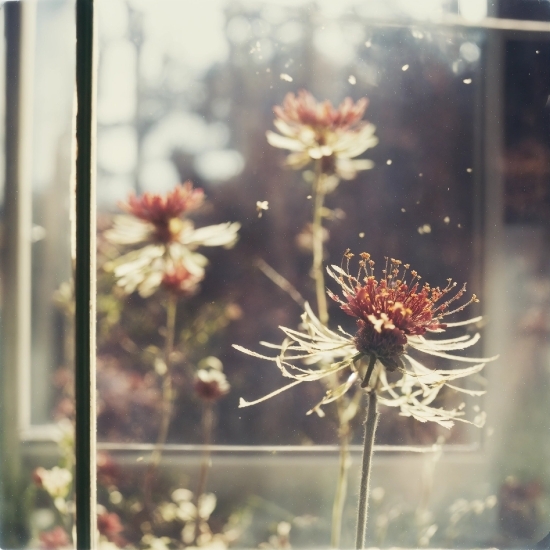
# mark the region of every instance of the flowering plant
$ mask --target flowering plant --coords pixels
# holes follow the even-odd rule
[[[401,415],[412,417],[421,422],[432,421],[448,429],[458,420],[480,426],[484,425],[484,415],[478,415],[473,422],[464,418],[463,405],[449,410],[433,405],[440,390],[443,386],[472,395],[482,395],[484,390],[473,390],[456,385],[452,382],[480,372],[487,362],[496,358],[473,358],[448,352],[470,348],[479,341],[479,333],[444,339],[428,339],[425,334],[443,332],[448,328],[478,323],[480,317],[453,323],[444,322],[444,317],[460,312],[478,298],[474,295],[465,303],[451,310],[451,305],[465,295],[465,285],[452,295],[456,285],[450,278],[444,288],[420,285],[420,277],[416,271],[408,273],[410,266],[398,260],[386,258],[386,265],[379,280],[374,276],[374,262],[367,253],[362,253],[357,277],[349,273],[349,261],[354,256],[349,250],[345,252],[346,269],[333,265],[326,270],[342,289],[342,298],[329,290],[328,295],[339,304],[342,310],[356,319],[357,332],[353,335],[338,327],[338,333],[332,330],[317,318],[306,302],[300,330],[280,327],[286,336],[281,345],[263,343],[267,347],[280,350],[277,356],[266,356],[236,345],[239,350],[255,357],[274,361],[285,377],[293,379],[291,383],[253,402],[240,401],[240,407],[254,405],[306,381],[344,378],[344,382],[329,388],[324,397],[308,414],[314,411],[323,416],[322,406],[342,398],[362,379],[361,386],[368,395],[357,522],[356,549],[364,549],[372,456],[378,417],[378,401],[389,407],[399,407]],[[409,349],[446,359],[475,364],[461,369],[429,369],[409,353]],[[390,376],[395,370],[402,375],[396,379]]]
[[[113,271],[118,283],[127,294],[137,290],[142,297],[149,297],[161,287],[179,293],[193,293],[204,276],[204,269],[208,262],[207,258],[195,250],[201,246],[217,246],[232,247],[236,242],[240,224],[228,222],[199,228],[188,218],[188,214],[198,209],[204,203],[204,194],[202,190],[193,188],[192,183],[188,181],[165,195],[145,193],[140,197],[130,196],[127,203],[119,205],[128,214],[115,216],[113,228],[105,232],[105,237],[114,244],[132,248],[133,249],[105,265],[105,269]]]
[[[296,96],[291,93],[287,94],[282,105],[274,107],[275,118],[274,123],[280,134],[270,131],[266,132],[268,141],[274,147],[290,150],[291,154],[287,157],[286,164],[293,169],[302,169],[315,159],[321,161],[321,171],[328,175],[335,175],[344,179],[353,179],[358,171],[373,168],[373,161],[355,158],[378,143],[374,125],[362,119],[369,102],[365,97],[356,102],[348,97],[336,108],[328,101],[318,103],[312,94],[305,90],[300,90]]]
[[[439,392],[444,386],[475,396],[481,395],[485,392],[457,386],[453,382],[481,371],[487,362],[496,358],[475,358],[450,354],[450,351],[463,350],[475,345],[480,339],[479,333],[446,339],[428,339],[425,334],[444,332],[446,328],[477,324],[482,317],[451,323],[443,322],[444,317],[458,312],[477,300],[475,295],[467,302],[455,309],[450,309],[451,304],[463,296],[465,286],[449,297],[456,284],[449,280],[446,288],[420,286],[418,273],[410,271],[410,281],[406,281],[408,264],[400,274],[401,261],[392,259],[383,271],[383,277],[378,281],[374,274],[374,263],[368,254],[361,254],[359,276],[349,274],[349,261],[353,255],[348,251],[346,257],[348,270],[334,265],[326,271],[342,287],[343,299],[328,290],[328,294],[347,314],[356,318],[357,331],[353,336],[339,327],[336,332],[322,324],[306,303],[300,330],[280,327],[287,338],[279,345],[263,343],[267,347],[280,350],[277,356],[266,356],[236,345],[236,349],[253,356],[275,362],[284,376],[294,381],[251,403],[241,398],[240,406],[245,407],[259,403],[303,382],[320,380],[339,373],[345,381],[336,388],[328,390],[322,401],[309,411],[323,415],[322,406],[337,400],[361,381],[361,387],[379,394],[380,403],[392,407],[398,407],[402,415],[411,416],[422,422],[433,421],[449,429],[456,420],[466,422],[462,408],[447,410],[432,406]],[[461,369],[430,369],[411,355],[409,349],[446,359],[475,364]],[[397,370],[402,376],[396,380],[387,375]],[[483,419],[481,415],[474,423],[481,426]],[[305,367],[300,366],[297,362],[305,363]]]

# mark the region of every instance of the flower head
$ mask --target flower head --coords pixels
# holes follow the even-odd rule
[[[115,513],[109,513],[106,511],[97,515],[97,527],[100,534],[106,537],[109,541],[114,542],[121,540],[120,534],[124,529],[119,516]]]
[[[194,385],[194,389],[197,396],[206,401],[216,401],[228,393],[230,389],[230,386],[223,372],[213,368],[208,369],[200,369],[196,374]]]
[[[359,265],[359,275],[355,277],[349,274],[349,260],[354,256],[348,250],[345,255],[348,265],[347,271],[335,267],[327,272],[341,285],[345,302],[329,290],[328,294],[347,314],[356,318],[358,330],[354,338],[356,349],[363,354],[376,357],[390,372],[403,365],[399,357],[404,353],[409,337],[423,335],[428,331],[435,332],[444,330],[447,326],[443,322],[444,317],[462,310],[473,302],[479,301],[475,295],[466,303],[453,310],[450,309],[451,304],[462,297],[466,289],[466,284],[450,297],[449,295],[457,286],[450,278],[443,289],[437,287],[433,288],[427,283],[420,285],[421,278],[415,270],[410,272],[411,281],[406,281],[410,266],[398,260],[386,258],[386,266],[382,272],[383,276],[378,282],[374,275],[374,262],[367,253],[362,253]]]
[[[200,207],[204,200],[204,193],[202,189],[193,189],[192,182],[188,181],[164,195],[145,193],[140,197],[130,196],[127,203],[121,203],[120,207],[129,214],[145,222],[151,223],[154,228],[152,238],[164,243],[176,240],[180,227],[175,221],[187,213]]]
[[[276,117],[274,124],[281,134],[267,131],[267,139],[272,146],[293,151],[287,158],[287,164],[293,169],[301,169],[314,160],[322,160],[322,171],[326,174],[334,174],[344,179],[353,179],[358,171],[372,168],[373,164],[371,160],[351,160],[378,144],[378,139],[374,136],[375,126],[362,119],[369,102],[365,97],[354,103],[348,96],[336,109],[329,101],[319,102],[307,90],[300,90],[297,96],[291,93],[287,94],[282,105],[274,107]]]
[[[37,486],[43,489],[54,499],[59,497],[63,498],[67,496],[73,478],[71,473],[68,469],[55,466],[50,471],[42,467],[37,467],[33,473],[33,480]]]
[[[132,248],[133,249],[105,265],[105,269],[113,271],[119,285],[127,294],[137,290],[144,297],[150,296],[162,286],[185,294],[194,291],[204,275],[204,270],[207,260],[202,254],[195,252],[197,248],[204,246],[218,246],[231,247],[236,243],[240,227],[239,223],[226,223],[198,228],[185,215],[200,206],[205,198],[202,189],[194,189],[189,181],[165,195],[158,195],[146,193],[140,197],[131,196],[121,207],[128,214],[115,216],[113,228],[104,233],[107,239],[114,244]]]
[[[72,547],[71,542],[67,533],[62,527],[58,526],[48,531],[42,532],[39,536],[40,542],[43,549],[59,550],[63,548],[67,548]]]
[[[449,294],[455,285],[451,282],[443,289],[420,286],[418,273],[411,272],[412,279],[406,283],[406,273],[400,273],[401,263],[395,260],[386,269],[381,281],[374,279],[373,264],[367,254],[362,254],[358,277],[350,276],[349,271],[333,265],[327,271],[342,288],[345,301],[330,292],[330,296],[339,303],[344,311],[357,319],[357,333],[353,336],[339,327],[337,332],[323,325],[306,303],[299,330],[280,327],[287,338],[279,345],[264,343],[268,348],[280,350],[277,356],[266,356],[238,346],[234,348],[250,355],[275,362],[284,377],[294,379],[291,383],[253,402],[241,399],[240,406],[245,407],[261,402],[303,382],[320,380],[337,375],[342,380],[338,387],[329,389],[323,399],[311,411],[323,415],[322,407],[357,387],[359,381],[363,380],[361,386],[377,392],[381,404],[399,408],[401,415],[413,417],[422,422],[433,421],[445,427],[452,427],[454,419],[466,422],[462,406],[449,410],[432,406],[442,387],[475,396],[481,395],[485,392],[455,385],[454,381],[482,371],[487,362],[497,358],[475,358],[453,354],[448,351],[463,350],[477,344],[480,334],[464,335],[447,339],[427,339],[425,334],[444,332],[447,328],[476,324],[482,317],[454,323],[443,322],[443,317],[460,311],[476,299],[475,295],[467,302],[453,310],[449,306],[464,295],[464,287],[453,295]],[[475,364],[464,368],[430,369],[412,355],[410,351],[423,353],[450,360]],[[482,414],[472,420],[475,425],[483,425],[484,419]],[[387,376],[388,372],[397,371],[402,375],[395,380]],[[348,251],[345,258],[349,259],[353,256]]]

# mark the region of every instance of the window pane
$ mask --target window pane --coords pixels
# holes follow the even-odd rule
[[[0,471],[2,476],[1,544],[3,548],[40,547],[60,547],[70,542],[74,515],[72,483],[73,447],[73,350],[69,199],[70,195],[74,69],[74,2],[60,0],[40,2],[6,2],[1,12],[5,38],[1,44],[2,134],[2,284],[1,308],[2,314],[2,450]]]
[[[533,407],[541,411],[546,385],[544,345],[532,332],[543,317],[546,280],[540,267],[547,245],[544,235],[545,169],[546,34],[510,35],[496,19],[473,24],[487,13],[462,1],[459,10],[448,4],[327,3],[317,7],[301,2],[147,2],[101,1],[98,118],[98,381],[99,495],[105,540],[145,545],[285,545],[288,532],[293,546],[311,547],[331,545],[331,517],[339,469],[338,448],[346,434],[354,447],[342,523],[341,547],[352,547],[365,402],[358,384],[367,374],[370,353],[376,353],[375,378],[387,373],[388,400],[382,403],[373,474],[369,544],[382,546],[487,547],[540,540],[546,531],[541,515],[545,482],[538,460],[525,449],[543,443],[546,415],[540,414],[527,432],[527,404],[510,406],[525,369],[533,370],[524,401],[537,389]],[[409,290],[383,307],[387,319],[357,298],[360,324],[329,298],[330,344],[340,337],[366,357],[327,379],[302,383],[251,407],[239,408],[240,398],[252,403],[294,381],[280,374],[307,375],[320,361],[276,365],[231,346],[274,357],[284,337],[302,335],[294,351],[308,354],[320,324],[300,322],[306,300],[322,322],[324,286],[337,295],[341,288],[315,261],[340,266],[347,248],[356,254],[350,265],[356,271],[359,252],[370,252],[378,280],[388,259],[392,280],[412,277],[390,269],[407,263],[434,287],[444,288],[448,279],[469,285],[457,309],[474,293],[482,299],[448,320],[485,319],[425,338],[461,338],[441,345],[437,354],[410,353],[423,367],[405,357],[399,340],[377,341],[377,335],[401,322],[400,301],[414,309]],[[441,388],[422,378],[473,366],[499,352],[502,358],[482,371]],[[419,421],[444,409],[454,411],[455,424]],[[514,303],[503,300],[521,279],[534,280]],[[315,110],[308,94],[337,106],[348,97],[340,110]],[[409,337],[445,327],[417,323],[407,327]],[[328,392],[343,392],[349,379],[350,389],[340,400],[316,408]],[[401,377],[403,368],[414,369],[411,393]],[[472,359],[471,363],[450,363],[444,352]],[[197,506],[203,510],[199,525],[194,521]]]

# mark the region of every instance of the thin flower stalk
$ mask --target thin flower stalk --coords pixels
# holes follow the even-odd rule
[[[202,456],[198,483],[196,493],[196,503],[197,507],[202,496],[205,492],[207,483],[210,466],[211,456],[211,446],[212,434],[215,418],[215,416],[212,402],[206,402],[203,406],[202,419],[201,423],[202,427],[203,443],[203,452]],[[200,535],[199,525],[197,522],[196,529],[196,537]]]
[[[177,308],[177,295],[170,293],[167,297],[164,357],[164,371],[162,375],[162,413],[159,431],[155,447],[152,453],[148,468],[144,479],[145,487],[144,491],[146,504],[150,503],[151,499],[151,487],[156,469],[160,463],[164,446],[167,440],[168,432],[173,409],[174,395],[172,380],[171,366],[172,356],[174,350],[175,334],[175,328]]]
[[[365,548],[365,539],[367,527],[368,509],[368,503],[370,491],[370,480],[374,445],[376,429],[379,416],[377,401],[377,393],[374,389],[373,391],[368,392],[368,401],[364,435],[364,441],[361,470],[361,475],[356,530],[356,550],[360,550]]]
[[[313,258],[312,273],[315,283],[317,304],[319,319],[323,324],[327,324],[329,319],[325,287],[323,264],[324,255],[323,234],[323,228],[322,224],[325,193],[323,186],[323,182],[325,175],[322,171],[322,161],[318,159],[315,163],[314,199],[313,220],[312,229],[313,247]]]
[[[331,548],[339,548],[342,525],[343,511],[347,495],[348,481],[348,472],[350,464],[350,457],[349,450],[351,431],[349,421],[344,421],[345,411],[340,399],[337,403],[337,411],[339,423],[338,431],[339,443],[339,456],[338,475],[335,495],[333,502],[331,524]]]
[[[205,493],[211,461],[211,446],[214,426],[216,419],[214,407],[215,403],[229,392],[230,386],[223,372],[221,363],[216,363],[208,369],[201,369],[196,373],[194,387],[195,395],[203,402],[201,423],[203,444],[203,451],[197,487],[195,495],[195,503],[198,509]],[[200,532],[200,526],[197,522],[195,532],[195,539],[198,539]]]

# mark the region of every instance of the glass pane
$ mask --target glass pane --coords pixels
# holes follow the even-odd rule
[[[41,2],[6,2],[1,12],[5,37],[1,44],[2,134],[2,298],[2,450],[0,471],[2,476],[1,544],[3,548],[41,547],[58,548],[70,544],[74,520],[73,491],[73,354],[70,223],[71,154],[74,81],[74,2],[58,0]]]
[[[521,35],[505,29],[518,24],[487,18],[484,2],[361,3],[239,2],[224,0],[196,3],[111,0],[100,2],[100,50],[98,116],[98,407],[100,532],[104,541],[150,548],[195,546],[280,547],[352,547],[366,400],[361,381],[380,394],[380,420],[376,434],[368,544],[380,546],[486,547],[524,544],[544,537],[545,475],[538,456],[544,456],[546,361],[543,333],[546,297],[545,258],[547,29],[538,25]],[[337,276],[346,270],[348,248],[353,276],[364,251],[365,269],[376,279],[344,279],[354,288],[342,289]],[[452,328],[438,314],[457,309],[449,323],[484,317]],[[522,288],[525,295],[504,303],[512,288]],[[339,297],[340,304],[325,296],[325,287]],[[414,288],[412,269],[418,271],[422,282]],[[291,383],[295,386],[250,405]],[[288,360],[268,362],[254,353]],[[294,344],[280,349],[286,334]],[[444,291],[449,277],[459,284]]]

